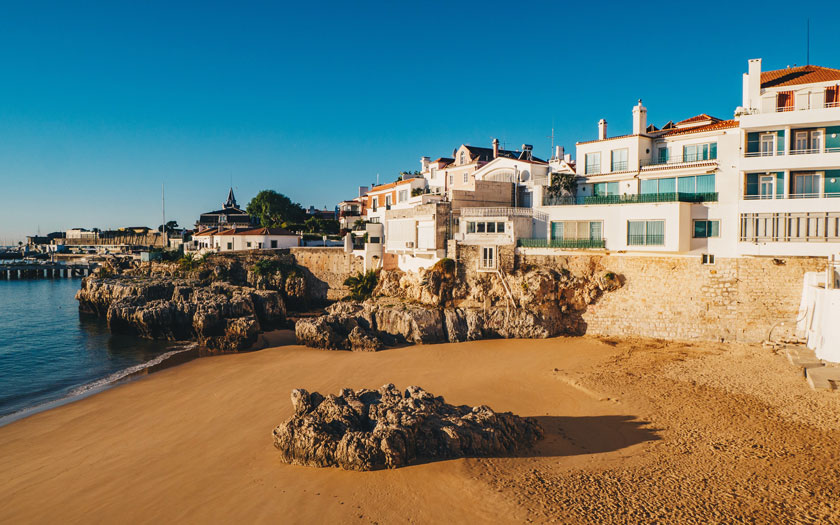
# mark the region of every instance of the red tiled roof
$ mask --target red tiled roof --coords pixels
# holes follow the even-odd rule
[[[369,190],[368,194],[385,190],[390,189],[396,186],[401,184],[410,183],[411,179],[407,179],[398,181],[391,183],[385,184],[378,186],[376,186]]]
[[[237,230],[233,229],[220,232],[216,234],[220,236],[245,235],[275,235],[296,236],[297,234],[283,228],[266,228],[261,228],[246,230]]]
[[[701,114],[678,122],[675,125],[679,127],[688,124],[707,121],[718,122],[722,119],[715,118],[707,114]]]
[[[711,124],[670,130],[659,136],[664,136],[666,137],[691,133],[698,133],[738,127],[738,121],[734,120],[717,121]]]
[[[605,139],[597,139],[588,141],[576,142],[576,145],[585,144],[603,141],[610,140],[612,140],[624,138],[636,136],[641,136],[637,134],[627,134],[625,135],[624,135],[608,137]]]
[[[788,86],[831,81],[840,81],[840,70],[818,66],[807,65],[796,67],[770,71],[761,72],[761,88]]]

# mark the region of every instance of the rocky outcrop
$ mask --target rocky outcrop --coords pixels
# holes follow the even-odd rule
[[[160,276],[144,277],[123,275],[114,277],[89,276],[84,279],[76,296],[81,311],[96,314],[107,319],[110,330],[134,333],[146,338],[173,340],[195,340],[212,351],[236,351],[249,348],[254,344],[260,331],[280,326],[284,323],[286,315],[285,304],[281,293],[271,290],[259,290],[216,281],[205,285],[198,281]]]
[[[418,274],[407,274],[399,271],[383,272],[377,289],[379,297],[362,303],[342,302],[332,305],[322,317],[300,319],[296,325],[296,335],[299,343],[318,348],[354,350],[373,350],[398,344],[419,344],[454,342],[492,338],[545,338],[560,335],[581,335],[586,330],[580,314],[604,293],[621,286],[619,277],[608,272],[595,272],[584,276],[538,268],[506,276],[488,274],[459,280],[445,269],[433,268]]]
[[[454,406],[416,386],[409,387],[403,394],[390,383],[375,391],[343,389],[338,395],[325,395],[300,389],[292,391],[291,399],[295,412],[294,416],[273,430],[274,443],[284,461],[295,464],[320,467],[339,467],[344,469],[365,471],[405,466],[417,460],[432,460],[467,457],[479,457],[508,455],[530,447],[543,436],[543,430],[534,419],[520,417],[510,413],[497,413],[488,407]]]

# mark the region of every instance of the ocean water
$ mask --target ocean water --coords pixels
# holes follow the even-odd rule
[[[0,425],[45,408],[92,393],[146,371],[168,359],[191,348],[187,345],[157,341],[151,341],[128,335],[111,334],[102,319],[80,314],[74,296],[80,285],[80,279],[0,281]]]

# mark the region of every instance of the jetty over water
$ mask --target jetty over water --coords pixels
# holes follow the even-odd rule
[[[96,262],[75,262],[69,263],[59,262],[37,263],[29,263],[22,262],[14,263],[0,264],[0,280],[45,279],[67,278],[82,277],[89,275],[98,265]]]

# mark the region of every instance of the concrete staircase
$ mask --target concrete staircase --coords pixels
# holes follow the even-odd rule
[[[790,363],[800,369],[803,373],[810,387],[815,390],[825,390],[832,391],[840,389],[840,367],[836,366],[826,366],[825,362],[817,358],[813,350],[808,349],[804,344],[798,344],[794,345],[788,345],[783,348]]]

